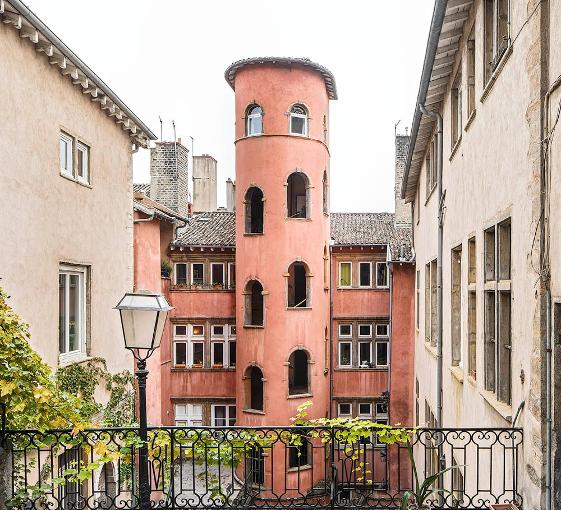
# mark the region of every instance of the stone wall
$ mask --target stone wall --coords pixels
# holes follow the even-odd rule
[[[395,207],[395,222],[396,226],[406,226],[411,224],[411,208],[410,204],[406,204],[404,199],[401,198],[401,188],[410,140],[410,135],[399,135],[397,134],[395,138],[395,180],[394,185]]]
[[[188,181],[188,149],[179,142],[157,142],[155,147],[151,148],[150,163],[150,175],[151,179],[150,196],[152,199],[173,210],[180,214],[187,215],[189,198]]]

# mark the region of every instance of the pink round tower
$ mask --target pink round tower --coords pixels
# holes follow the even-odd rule
[[[330,232],[329,209],[329,99],[336,99],[335,79],[327,69],[304,58],[248,58],[231,64],[224,75],[235,91],[236,205],[237,425],[288,425],[302,403],[312,400],[313,406],[308,410],[309,417],[326,417],[329,409],[329,246]]]

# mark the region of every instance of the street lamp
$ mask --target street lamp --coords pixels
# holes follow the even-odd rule
[[[138,381],[139,397],[139,417],[140,425],[139,430],[141,442],[139,449],[139,484],[140,510],[150,510],[150,490],[148,464],[146,397],[146,381],[148,373],[146,369],[146,361],[160,345],[164,327],[168,313],[172,308],[163,295],[146,293],[126,293],[116,306],[120,313],[125,345],[132,353],[137,362],[137,369],[135,373]]]

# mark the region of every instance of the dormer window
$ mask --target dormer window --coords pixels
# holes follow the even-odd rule
[[[308,111],[303,105],[297,104],[292,106],[289,115],[290,120],[289,127],[289,133],[293,135],[308,136]]]
[[[246,136],[253,136],[262,134],[263,130],[263,115],[262,108],[258,105],[252,105],[247,109],[246,120]]]

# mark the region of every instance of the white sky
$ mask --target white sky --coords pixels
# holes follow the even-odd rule
[[[339,100],[331,102],[330,136],[331,146],[331,203],[333,211],[393,211],[394,145],[394,124],[401,119],[398,132],[411,124],[434,0],[268,0],[115,0],[106,3],[69,0],[28,0],[28,6],[83,60],[90,66],[158,136],[160,131],[158,115],[164,120],[164,139],[173,139],[171,120],[175,120],[178,136],[190,148],[190,135],[195,139],[195,154],[208,153],[218,160],[218,204],[225,205],[224,181],[229,177],[234,178],[234,93],[222,77],[226,67],[237,59],[258,56],[285,56],[308,57],[330,69],[336,77]],[[134,161],[135,182],[145,182],[149,180],[148,152],[142,149]]]

